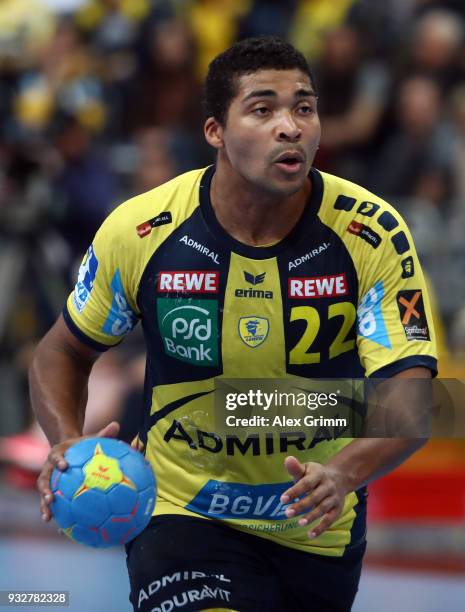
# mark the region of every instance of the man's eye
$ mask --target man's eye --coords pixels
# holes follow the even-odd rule
[[[314,112],[312,107],[308,105],[304,105],[299,107],[298,110],[300,112],[303,114],[310,114]]]
[[[253,113],[260,116],[265,116],[269,111],[270,110],[266,107],[258,107],[253,110]]]

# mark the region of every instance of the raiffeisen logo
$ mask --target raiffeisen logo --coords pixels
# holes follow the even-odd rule
[[[165,298],[158,298],[157,306],[158,323],[164,346],[165,353],[171,357],[192,364],[204,366],[213,366],[218,364],[218,332],[217,315],[218,305],[216,300],[188,300]]]

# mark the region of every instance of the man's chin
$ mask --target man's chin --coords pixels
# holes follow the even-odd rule
[[[307,179],[306,175],[302,177],[293,177],[293,179],[276,181],[269,181],[266,185],[267,190],[271,193],[275,194],[276,196],[287,197],[291,196],[297,193],[303,189]]]

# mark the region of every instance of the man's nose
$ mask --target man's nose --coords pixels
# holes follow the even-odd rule
[[[303,131],[299,128],[296,122],[291,113],[287,112],[281,115],[277,128],[278,134],[278,139],[281,141],[288,141],[295,142],[299,140]]]

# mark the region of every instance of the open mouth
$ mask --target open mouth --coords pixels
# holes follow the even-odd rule
[[[301,163],[301,162],[302,161],[295,157],[288,157],[278,161],[278,163],[282,164],[289,165],[289,166],[294,164]]]
[[[284,170],[290,172],[294,172],[299,170],[304,162],[303,156],[297,152],[286,152],[279,157],[274,163]]]

